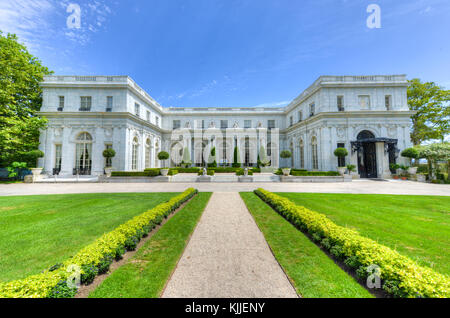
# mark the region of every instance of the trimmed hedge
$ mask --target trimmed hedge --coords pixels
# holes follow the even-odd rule
[[[291,169],[290,175],[295,176],[340,176],[338,172],[336,171],[309,171],[301,169]],[[277,175],[283,175],[282,170],[283,169],[279,169],[274,173]]]
[[[244,174],[244,169],[240,168],[242,169],[237,169],[236,174],[238,176],[243,176]],[[248,175],[253,175],[253,172],[250,168],[248,171]]]
[[[215,171],[212,169],[207,169],[207,175],[212,176],[216,175],[215,174]],[[201,169],[198,173],[199,176],[203,175],[203,171]]]
[[[63,263],[53,266],[49,269],[39,274],[23,279],[4,283],[0,283],[0,298],[36,298],[73,297],[78,290],[69,288],[66,283],[71,274],[68,270],[72,265],[78,265],[81,269],[81,283],[86,284],[91,283],[98,274],[106,273],[114,259],[121,259],[126,250],[133,250],[141,238],[147,236],[152,229],[171,213],[175,211],[180,205],[191,198],[197,193],[197,189],[189,188],[181,194],[174,197],[167,202],[160,204],[154,208],[135,217],[110,232],[103,235],[91,244],[82,249],[74,256]]]
[[[313,240],[319,243],[337,258],[343,260],[346,265],[354,269],[360,278],[365,279],[369,274],[367,270],[370,265],[375,264],[380,267],[380,277],[383,283],[383,290],[396,297],[441,297],[446,298],[450,297],[450,280],[448,276],[438,273],[427,267],[420,266],[410,259],[389,248],[361,235],[356,231],[345,227],[339,226],[334,223],[324,215],[295,204],[287,199],[262,189],[256,189],[255,193],[297,228],[310,234]]]
[[[149,172],[147,171],[115,171],[111,172],[111,174],[112,177],[147,177],[151,176]]]

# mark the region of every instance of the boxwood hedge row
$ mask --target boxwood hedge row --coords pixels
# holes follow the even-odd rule
[[[361,235],[356,231],[345,227],[339,226],[334,223],[324,215],[295,204],[287,199],[263,189],[258,189],[254,192],[264,201],[296,227],[310,235],[314,241],[319,243],[333,255],[337,258],[344,261],[346,265],[355,270],[359,278],[364,279],[369,275],[371,264],[379,266],[383,289],[390,294],[396,297],[414,298],[431,297],[441,297],[446,298],[450,297],[450,280],[448,276],[438,273],[427,267],[420,266],[410,259],[389,248]]]
[[[90,284],[98,274],[106,273],[114,259],[119,260],[127,250],[134,250],[141,238],[147,236],[152,229],[171,213],[175,211],[180,205],[191,198],[197,193],[197,189],[189,188],[181,194],[174,197],[168,201],[157,206],[133,218],[110,232],[103,235],[91,244],[82,249],[74,256],[61,264],[57,264],[39,274],[28,277],[24,279],[4,283],[0,283],[0,298],[56,298],[73,297],[76,293],[78,289],[69,287],[66,282],[71,279],[72,271],[71,273],[70,268],[78,267],[81,271],[81,284]]]

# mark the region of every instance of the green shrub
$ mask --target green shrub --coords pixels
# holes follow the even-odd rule
[[[308,171],[301,169],[291,169],[290,175],[295,176],[339,176],[339,173],[336,171]],[[280,175],[282,175],[282,169],[278,169],[275,173],[275,174]]]
[[[244,174],[244,169],[241,168],[236,170],[236,175],[239,176],[243,176]],[[253,175],[253,172],[250,168],[248,171],[248,175]]]
[[[75,296],[77,292],[77,288],[75,287],[69,287],[66,281],[62,280],[51,290],[48,296],[48,298],[71,298]]]
[[[179,170],[177,169],[169,169],[168,175],[170,176],[177,175],[179,172]]]
[[[215,171],[212,169],[207,169],[207,175],[209,176],[213,176],[215,175]],[[203,175],[203,171],[201,169],[198,173],[198,175]]]
[[[334,152],[334,155],[339,158],[343,158],[347,156],[348,154],[348,153],[347,149],[343,148],[336,148]]]
[[[341,258],[346,258],[345,263],[351,267],[358,268],[356,274],[367,277],[367,267],[374,264],[380,267],[380,277],[385,284],[387,292],[393,293],[394,288],[390,282],[398,282],[398,290],[394,296],[409,297],[441,297],[446,298],[450,297],[450,279],[445,275],[438,273],[427,267],[420,266],[410,259],[389,248],[361,235],[355,230],[336,225],[324,215],[295,204],[287,199],[262,189],[257,189],[255,193],[284,217],[297,227],[301,223],[314,240],[321,241],[326,237],[332,246],[330,251],[336,246],[340,247],[339,252],[336,248],[332,253],[339,254]]]
[[[146,171],[113,171],[111,174],[112,177],[148,177],[149,175],[150,174]]]
[[[4,283],[0,283],[0,298],[46,298],[54,295],[59,289],[58,285],[62,281],[66,281],[71,274],[66,270],[70,265],[78,265],[81,269],[81,282],[85,284],[91,283],[99,272],[104,270],[109,267],[110,257],[120,258],[124,252],[126,242],[130,239],[136,239],[144,233],[144,227],[153,225],[172,212],[184,202],[188,200],[197,193],[197,189],[189,188],[189,189],[152,209],[145,212],[135,217],[108,233],[104,234],[99,238],[89,245],[80,250],[77,254],[64,262],[62,266],[53,271],[47,270],[39,274],[28,277],[24,279]]]
[[[288,150],[284,150],[280,153],[280,157],[286,159],[290,158],[292,157],[292,153]]]

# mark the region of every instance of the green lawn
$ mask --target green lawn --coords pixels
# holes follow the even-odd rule
[[[338,225],[357,229],[361,235],[368,237],[396,250],[400,253],[413,259],[422,265],[428,266],[444,274],[450,274],[450,197],[425,196],[387,195],[346,194],[279,193],[295,203],[326,215]]]
[[[103,234],[111,230],[135,216],[173,197],[177,193],[125,193],[123,194],[80,194],[0,197],[0,282],[23,278],[32,274],[36,274],[49,267],[68,258]]]
[[[287,274],[293,283],[298,293],[304,297],[309,298],[345,298],[349,297],[366,298],[374,297],[365,289],[361,286],[350,276],[337,265],[318,247],[307,238],[302,232],[298,230],[267,205],[258,197],[252,193],[242,193],[240,194],[254,218],[258,226],[263,233],[276,258]]]
[[[175,215],[165,224],[141,247],[133,258],[114,272],[88,296],[92,298],[155,298],[159,297],[165,285],[183,252],[186,245],[201,215],[209,200],[211,193],[199,193],[180,211]]]

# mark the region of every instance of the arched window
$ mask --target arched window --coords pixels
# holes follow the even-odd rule
[[[360,132],[357,137],[357,140],[361,140],[375,138],[374,134],[371,132],[367,130],[364,130]]]
[[[132,144],[132,170],[137,170],[138,168],[138,151],[139,145],[138,138],[136,137],[134,137]]]
[[[150,168],[151,166],[151,141],[149,138],[146,140],[145,149],[145,168]]]
[[[76,161],[75,159],[76,164],[75,168],[77,173],[81,175],[91,175],[92,155],[92,137],[88,132],[83,132],[78,135],[76,139]]]
[[[317,139],[314,135],[311,140],[312,158],[312,169],[314,170],[318,170],[319,167],[318,162],[318,154],[317,143]]]
[[[305,164],[304,155],[304,144],[303,140],[300,140],[300,167],[303,168],[304,168]]]

